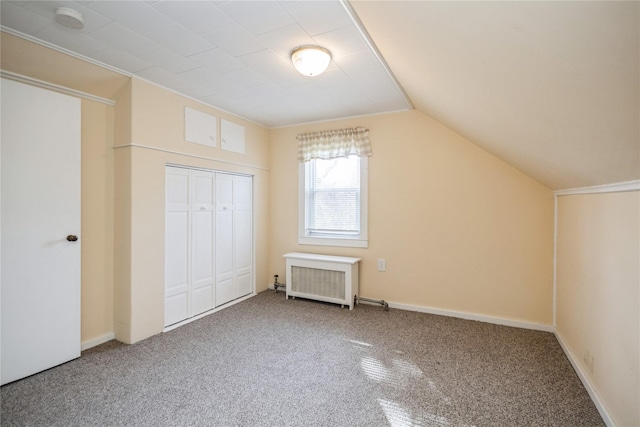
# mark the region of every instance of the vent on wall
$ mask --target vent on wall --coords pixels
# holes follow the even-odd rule
[[[345,272],[295,266],[292,266],[292,273],[291,280],[293,292],[303,293],[331,298],[335,298],[344,300],[345,296]]]
[[[346,305],[353,310],[354,300],[358,292],[359,274],[359,258],[332,256],[301,253],[290,253],[285,255],[287,267],[287,279],[286,283],[287,297],[299,297]]]

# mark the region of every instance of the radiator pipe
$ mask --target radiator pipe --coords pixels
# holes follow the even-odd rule
[[[354,303],[359,303],[359,301],[363,301],[368,302],[375,303],[379,304],[383,306],[385,311],[389,311],[389,307],[387,302],[383,300],[376,300],[362,297],[358,297],[357,294],[354,298]]]
[[[275,274],[277,275],[274,275],[274,282],[273,284],[275,292],[276,293],[278,292],[278,288],[282,287],[286,289],[286,284],[280,283],[279,284],[278,279],[279,275]]]

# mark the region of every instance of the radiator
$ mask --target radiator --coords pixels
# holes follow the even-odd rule
[[[353,310],[354,299],[358,291],[360,258],[321,255],[304,253],[289,253],[284,255],[286,262],[286,297],[298,297],[339,304],[343,307],[347,305]]]

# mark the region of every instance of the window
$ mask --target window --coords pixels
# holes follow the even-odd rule
[[[349,156],[332,159],[312,159],[299,165],[299,244],[362,247],[367,247],[367,191],[368,157]]]

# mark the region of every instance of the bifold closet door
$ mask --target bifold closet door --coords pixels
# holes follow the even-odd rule
[[[165,279],[165,326],[171,325],[211,309],[214,307],[213,253],[213,220],[214,176],[213,172],[187,169],[175,167],[166,167]]]
[[[216,307],[251,293],[253,286],[253,260],[252,253],[253,241],[252,218],[252,180],[251,176],[244,176],[216,173],[216,261],[215,265],[216,277]]]
[[[253,221],[252,210],[252,178],[245,176],[236,176],[234,179],[234,240],[233,245],[235,278],[237,298],[251,293],[253,280],[253,258],[252,254],[253,240],[253,232],[252,225]]]
[[[194,316],[214,308],[214,277],[213,273],[214,249],[214,192],[214,176],[213,172],[193,170],[191,174],[191,217],[192,221],[191,234],[191,310],[190,315]]]

